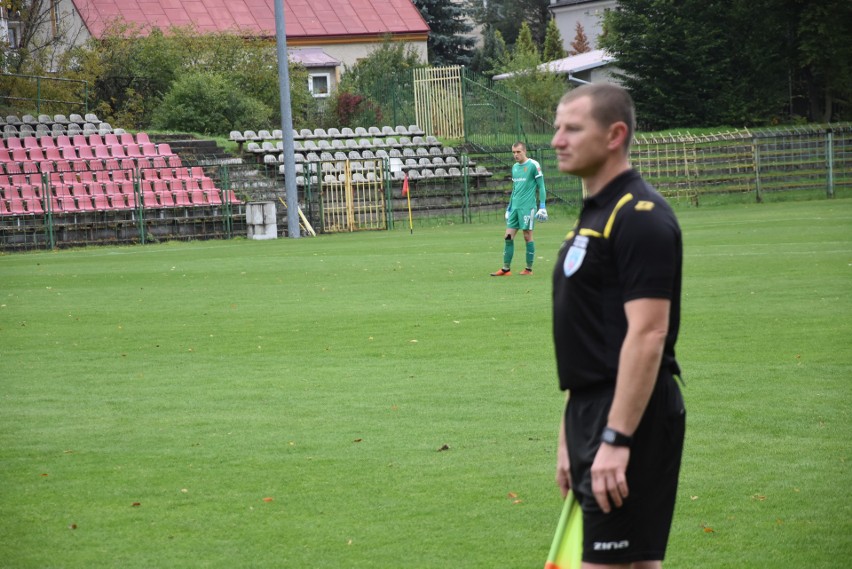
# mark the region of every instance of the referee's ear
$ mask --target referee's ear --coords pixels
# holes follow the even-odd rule
[[[627,124],[622,121],[617,121],[609,126],[607,136],[607,148],[612,151],[627,148],[627,139],[629,131]]]

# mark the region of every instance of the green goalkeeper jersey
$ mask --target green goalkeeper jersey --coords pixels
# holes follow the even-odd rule
[[[515,163],[512,168],[513,191],[511,195],[509,207],[513,209],[527,210],[536,209],[539,204],[545,204],[545,184],[540,164],[536,160],[529,158],[523,163]],[[536,202],[536,195],[538,191],[538,202]]]

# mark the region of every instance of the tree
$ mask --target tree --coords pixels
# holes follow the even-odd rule
[[[569,55],[576,55],[589,52],[591,49],[583,27],[581,23],[577,20],[575,31],[575,37],[571,44],[571,50],[569,50]]]
[[[567,55],[563,46],[563,40],[554,19],[551,19],[548,24],[546,32],[542,56],[542,60],[546,62],[561,59]]]
[[[535,114],[544,117],[550,117],[554,110],[559,99],[566,89],[566,84],[563,76],[542,70],[538,68],[541,58],[533,41],[529,26],[524,22],[521,27],[518,39],[511,53],[500,61],[498,72],[510,74],[509,78],[502,80],[502,84],[519,95],[521,103]]]
[[[7,50],[5,45],[0,53],[2,68],[10,73],[24,73],[41,74],[56,68],[62,53],[77,39],[70,33],[72,17],[71,11],[61,11],[53,0],[3,0],[0,7],[4,7],[11,18],[20,21],[18,43],[15,49]]]
[[[463,7],[452,0],[412,0],[430,28],[430,32],[427,44],[429,62],[435,66],[458,65],[466,65],[470,63],[476,39],[465,34],[471,33],[472,27],[466,19]]]
[[[329,102],[330,108],[334,109],[336,114],[335,124],[342,126],[369,126],[379,124],[383,119],[383,110],[376,101],[384,101],[388,99],[389,89],[396,89],[395,93],[401,97],[411,93],[412,89],[397,89],[399,84],[411,81],[412,70],[425,64],[415,49],[400,42],[394,42],[387,36],[382,44],[371,52],[368,56],[359,60],[351,67],[347,66],[337,90]]]
[[[620,0],[618,8],[606,13],[601,45],[616,57],[623,81],[633,94],[640,122],[647,128],[665,128],[676,126],[760,125],[789,120],[792,115],[800,114],[811,120],[832,120],[850,116],[852,85],[852,5],[842,0],[815,3],[802,0],[753,0],[731,4],[691,0],[673,3],[669,0]]]
[[[798,19],[797,74],[805,85],[804,89],[807,94],[807,116],[814,120],[829,122],[839,115],[847,120],[852,112],[852,4],[843,0],[825,0],[821,2],[804,2]]]
[[[540,62],[540,57],[538,49],[533,40],[531,30],[528,24],[525,21],[521,26],[518,37],[513,50],[514,57],[528,59],[537,63]]]
[[[68,60],[74,63],[64,71],[67,77],[89,81],[94,110],[109,122],[139,129],[147,128],[166,94],[174,91],[175,81],[200,71],[230,78],[231,83],[267,108],[267,121],[263,126],[280,125],[280,111],[276,51],[272,42],[259,38],[245,38],[225,33],[203,34],[191,27],[169,29],[167,33],[155,28],[145,36],[140,29],[116,23],[103,34],[101,39],[90,39],[87,44],[70,52]],[[291,101],[294,109],[302,109],[313,101],[308,90],[307,72],[302,65],[290,63]],[[204,81],[196,81],[181,92],[181,101],[202,101],[200,94],[188,95],[188,87],[194,87]],[[298,125],[304,113],[294,113],[294,122]],[[253,128],[261,128],[261,124],[253,124]]]
[[[544,44],[548,22],[552,19],[549,9],[550,0],[467,0],[467,6],[473,20],[477,23],[484,26],[489,25],[501,32],[507,44],[514,45],[520,32],[521,25],[526,22],[530,28],[534,42],[538,45]]]
[[[386,83],[390,77],[425,65],[416,50],[412,47],[402,43],[393,41],[387,36],[383,42],[366,57],[358,60],[352,67],[346,66],[340,83],[339,90],[353,93],[369,94],[378,85]]]
[[[152,125],[156,129],[183,130],[205,134],[221,134],[234,130],[254,129],[269,122],[271,108],[247,94],[234,83],[234,77],[204,70],[191,72],[178,78],[153,114]]]
[[[470,64],[471,69],[476,72],[485,75],[494,75],[499,72],[495,70],[500,66],[500,62],[505,61],[508,56],[508,51],[504,40],[500,31],[495,29],[488,24],[483,31],[483,44],[481,48],[476,50]]]

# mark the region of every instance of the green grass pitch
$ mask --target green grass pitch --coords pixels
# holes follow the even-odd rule
[[[238,240],[0,255],[0,566],[12,568],[171,567],[542,568],[561,509],[554,478],[556,431],[564,397],[557,391],[550,331],[550,273],[558,246],[574,220],[563,214],[536,229],[536,275],[489,278],[501,263],[502,223],[397,230],[262,242]],[[834,568],[852,557],[849,454],[852,354],[852,199],[832,200],[677,209],[686,240],[683,320],[678,352],[687,384],[688,430],[680,493],[666,568]]]

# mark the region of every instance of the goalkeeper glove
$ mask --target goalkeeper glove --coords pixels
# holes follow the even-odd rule
[[[507,207],[505,214],[505,218],[507,221],[512,210],[511,209],[511,205]]]
[[[540,203],[540,209],[536,212],[535,216],[537,220],[542,221],[547,221],[548,219],[548,215],[544,203]]]

